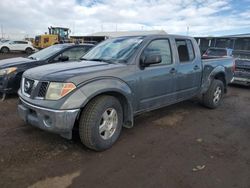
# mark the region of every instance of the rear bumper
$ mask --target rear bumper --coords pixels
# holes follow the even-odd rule
[[[63,110],[56,110],[39,107],[26,102],[21,97],[20,99],[20,103],[18,106],[18,111],[19,115],[23,120],[29,124],[44,130],[59,134],[64,137],[68,139],[72,139],[72,131],[75,121],[80,110],[81,109]]]
[[[241,85],[250,86],[250,78],[235,77],[234,76],[232,83]]]

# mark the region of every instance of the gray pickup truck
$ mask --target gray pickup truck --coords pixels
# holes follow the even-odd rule
[[[135,115],[148,111],[156,109],[198,96],[200,97],[203,104],[211,109],[220,106],[223,95],[227,90],[227,85],[232,79],[233,75],[232,71],[233,61],[232,57],[202,60],[198,46],[196,42],[193,38],[189,37],[169,35],[150,35],[148,36],[136,36],[122,37],[106,40],[95,47],[84,56],[80,62],[64,63],[59,63],[51,65],[47,65],[27,70],[23,75],[21,87],[19,91],[20,102],[18,106],[19,116],[28,123],[45,130],[57,133],[66,138],[71,139],[73,129],[78,130],[82,143],[89,148],[99,151],[110,148],[118,138],[123,127],[131,128],[134,125],[133,120]]]

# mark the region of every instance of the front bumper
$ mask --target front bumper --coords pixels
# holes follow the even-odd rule
[[[20,99],[20,104],[18,104],[18,112],[20,117],[27,123],[44,130],[60,134],[62,136],[68,139],[72,139],[72,131],[75,121],[80,110],[81,109],[63,110],[56,110],[39,107],[26,102],[21,97]]]
[[[14,76],[10,76],[2,75],[4,76],[0,76],[0,93],[15,93],[19,87],[20,85],[20,81],[18,80],[16,80]]]
[[[238,77],[234,77],[232,82],[233,84],[237,84],[241,85],[250,86],[250,78],[244,78]]]

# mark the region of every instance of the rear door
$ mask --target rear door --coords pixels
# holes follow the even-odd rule
[[[20,47],[19,46],[18,41],[11,41],[10,43],[9,41],[9,46],[7,47],[11,48],[9,49],[15,51],[19,50]]]
[[[137,88],[139,92],[139,111],[156,108],[166,105],[175,101],[175,85],[176,79],[175,70],[175,66],[173,59],[171,47],[169,39],[165,38],[161,39],[156,39],[151,41],[144,49],[141,55],[140,54],[140,59],[144,57],[148,54],[152,52],[160,52],[162,60],[161,64],[155,64],[144,68],[139,71],[139,88]]]
[[[196,56],[193,44],[191,40],[187,39],[175,39],[176,46],[178,59],[179,61],[177,69],[176,88],[177,96],[177,100],[180,100],[192,97],[192,96],[196,95],[200,88],[202,76],[202,68],[200,56],[198,57]]]
[[[13,41],[12,50],[19,51],[24,51],[26,49],[28,42],[22,41]]]

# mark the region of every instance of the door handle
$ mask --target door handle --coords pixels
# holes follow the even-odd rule
[[[169,71],[171,74],[174,74],[178,71],[174,68],[170,68],[172,69]]]
[[[193,69],[195,70],[199,70],[201,68],[197,65],[195,65]]]

